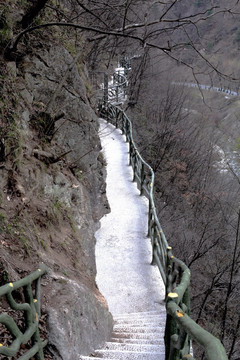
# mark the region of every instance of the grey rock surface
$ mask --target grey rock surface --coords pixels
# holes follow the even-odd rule
[[[48,50],[46,49],[38,50],[36,54],[25,59],[25,80],[27,85],[27,89],[20,89],[25,94],[32,94],[25,99],[29,99],[29,105],[34,105],[36,109],[36,116],[43,111],[47,111],[54,117],[61,113],[65,115],[55,122],[53,141],[62,146],[67,151],[72,151],[66,156],[72,165],[79,173],[80,178],[86,177],[87,181],[85,184],[86,190],[89,192],[92,209],[93,219],[97,221],[102,214],[106,211],[106,205],[102,200],[103,195],[102,186],[103,179],[102,172],[102,166],[99,159],[99,152],[101,148],[100,142],[98,136],[98,125],[97,118],[88,98],[85,83],[88,76],[84,75],[80,76],[76,64],[68,74],[69,67],[74,60],[68,51],[62,46],[53,46]],[[66,73],[68,73],[66,80],[60,90],[57,90],[59,85]],[[49,103],[57,91],[55,100],[52,106],[48,108]]]
[[[48,110],[48,103],[54,95],[62,79],[68,71],[69,65],[73,62],[73,58],[64,47],[55,45],[48,49],[42,48],[25,58],[24,66],[25,72],[25,79],[17,84],[31,116],[23,116],[22,129],[29,129],[31,125],[31,118],[33,113],[38,122],[38,115],[47,113],[47,118],[55,117],[61,112],[64,116],[55,122],[54,133],[51,143],[52,148],[51,154],[37,148],[28,148],[29,156],[33,156],[44,163],[43,171],[26,176],[25,181],[29,188],[34,184],[36,189],[41,186],[43,195],[56,202],[61,201],[66,207],[71,209],[72,218],[71,223],[78,241],[64,240],[64,244],[55,244],[48,252],[40,251],[41,258],[50,268],[56,270],[46,290],[48,301],[46,307],[48,315],[49,346],[56,360],[66,360],[75,359],[77,354],[86,354],[109,339],[112,328],[112,316],[103,297],[96,288],[95,279],[96,270],[95,257],[95,232],[99,226],[99,220],[108,210],[108,206],[105,193],[105,170],[100,153],[101,146],[98,134],[98,120],[87,96],[86,88],[87,74],[80,76],[76,64],[70,71],[51,108]],[[49,157],[56,157],[68,150],[72,150],[66,157],[66,161],[73,170],[74,174],[59,171],[62,166],[56,167],[56,173],[46,171],[45,166]],[[72,261],[70,254],[74,257],[82,256],[79,260],[83,266],[80,271],[85,279],[76,276],[74,280],[59,275]],[[62,250],[62,246],[68,247],[68,258],[64,259],[64,255],[58,255],[58,249]]]
[[[54,276],[51,283],[54,284],[49,291],[50,298],[54,298],[57,303],[53,306],[49,307],[48,314],[49,344],[51,351],[54,355],[54,359],[59,360],[68,360],[77,359],[77,354],[86,354],[95,348],[102,345],[106,339],[110,338],[112,327],[112,317],[107,308],[104,298],[96,291],[87,287],[79,282],[74,281],[62,276]]]

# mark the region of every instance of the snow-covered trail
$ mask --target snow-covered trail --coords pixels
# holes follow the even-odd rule
[[[113,315],[134,312],[138,312],[162,309],[165,290],[157,267],[150,265],[151,261],[151,247],[150,240],[147,236],[148,202],[146,198],[140,195],[135,183],[132,182],[132,170],[128,163],[128,145],[125,140],[120,131],[114,128],[111,124],[107,124],[104,120],[100,120],[100,136],[104,154],[107,164],[107,197],[112,211],[101,219],[101,227],[96,233],[96,248],[97,282],[99,289],[105,297],[108,303],[109,309]]]

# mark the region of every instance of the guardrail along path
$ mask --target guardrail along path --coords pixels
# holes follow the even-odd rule
[[[150,272],[150,267],[145,265],[151,263],[148,257],[150,253],[147,249],[149,242],[143,241],[144,235],[144,216],[147,212],[145,207],[140,208],[140,201],[135,207],[135,202],[130,200],[136,198],[136,188],[130,188],[127,174],[123,175],[127,168],[122,166],[125,150],[118,152],[118,147],[113,146],[113,141],[117,144],[114,129],[108,125],[109,135],[102,127],[102,137],[108,163],[108,195],[112,209],[112,214],[103,221],[102,233],[100,232],[98,244],[100,245],[97,260],[101,259],[98,268],[103,276],[99,282],[101,290],[109,302],[111,311],[115,314],[122,312],[129,313],[132,306],[135,311],[140,311],[151,304],[151,309],[155,309],[156,304],[160,303],[158,296],[161,292],[166,295],[166,309],[167,315],[164,338],[165,342],[165,360],[193,359],[190,340],[194,339],[204,350],[208,360],[227,360],[226,352],[219,339],[199,326],[190,316],[190,271],[184,263],[173,255],[172,250],[167,241],[157,215],[154,199],[154,171],[144,160],[136,147],[132,134],[132,123],[124,111],[115,103],[113,98],[109,99],[107,77],[104,77],[103,99],[99,101],[98,110],[100,117],[107,120],[122,131],[129,145],[129,159],[134,174],[133,179],[141,193],[149,200],[148,207],[148,227],[147,232],[151,240],[152,250],[152,263],[157,264],[165,289],[158,292],[155,286],[158,278],[157,273]],[[139,352],[133,353],[128,349],[124,356],[118,350],[109,350],[109,345],[105,346],[105,351],[95,353],[94,357],[101,355],[105,358],[125,358],[152,359],[156,357],[162,359],[163,352],[160,345],[155,344],[154,351],[144,353]],[[135,321],[131,321],[131,332],[128,326],[119,326],[125,337],[125,333],[145,332],[155,334],[154,339],[162,338],[161,325],[163,321],[159,319],[157,324],[158,330],[151,326],[146,326],[149,322],[148,317],[144,319],[144,325],[136,328]],[[124,87],[127,81],[119,81],[125,77],[118,73],[116,91],[116,96],[121,88]],[[128,182],[127,187],[122,185]],[[145,242],[146,247],[141,246]],[[158,309],[160,314],[163,310]],[[108,140],[104,142],[105,136]],[[126,350],[126,343],[123,348]]]

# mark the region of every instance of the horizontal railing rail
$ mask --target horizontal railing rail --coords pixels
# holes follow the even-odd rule
[[[5,297],[8,305],[14,310],[23,312],[23,318],[25,321],[24,330],[20,330],[20,329],[13,317],[8,314],[7,311],[0,314],[0,324],[4,325],[10,333],[13,340],[11,344],[0,343],[0,354],[10,357],[15,357],[23,345],[27,345],[31,339],[30,348],[24,352],[25,353],[17,358],[20,360],[27,360],[35,356],[35,360],[44,360],[43,349],[47,345],[47,340],[42,340],[40,336],[39,327],[39,320],[41,315],[40,306],[40,282],[43,275],[47,273],[47,269],[45,265],[42,264],[35,272],[15,282],[11,282],[0,287],[0,297]],[[13,296],[17,294],[23,298],[23,302],[17,302]]]
[[[118,106],[102,100],[99,104],[98,108],[99,116],[105,119],[121,130],[126,139],[129,144],[129,163],[133,169],[133,181],[136,181],[139,191],[149,199],[148,230],[148,236],[150,237],[152,246],[152,263],[157,265],[166,288],[166,307],[167,317],[165,331],[165,360],[192,359],[190,341],[191,338],[204,348],[208,360],[227,360],[227,356],[224,348],[219,340],[201,327],[193,320],[190,317],[190,271],[184,263],[172,255],[172,250],[169,246],[161,226],[158,218],[154,201],[154,172],[150,165],[145,162],[138,150],[134,142],[132,131],[132,123],[124,111]]]

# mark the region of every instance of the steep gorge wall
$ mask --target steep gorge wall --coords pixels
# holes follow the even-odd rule
[[[112,318],[108,310],[105,300],[98,290],[95,281],[96,270],[95,261],[95,241],[94,234],[99,225],[99,219],[109,210],[105,194],[105,171],[98,134],[98,121],[89,99],[90,86],[85,64],[80,61],[69,72],[69,67],[73,62],[73,58],[63,45],[56,44],[52,46],[43,46],[28,53],[18,62],[1,62],[2,80],[0,133],[3,152],[0,165],[0,213],[1,283],[4,284],[3,271],[11,281],[17,280],[36,268],[39,262],[44,262],[49,268],[49,274],[43,282],[43,313],[48,314],[49,352],[54,358],[68,360],[76,358],[78,354],[87,354],[110,337],[112,326]],[[54,95],[55,100],[49,110],[48,105]],[[53,122],[48,133],[45,126]],[[66,80],[59,86],[64,76]]]

